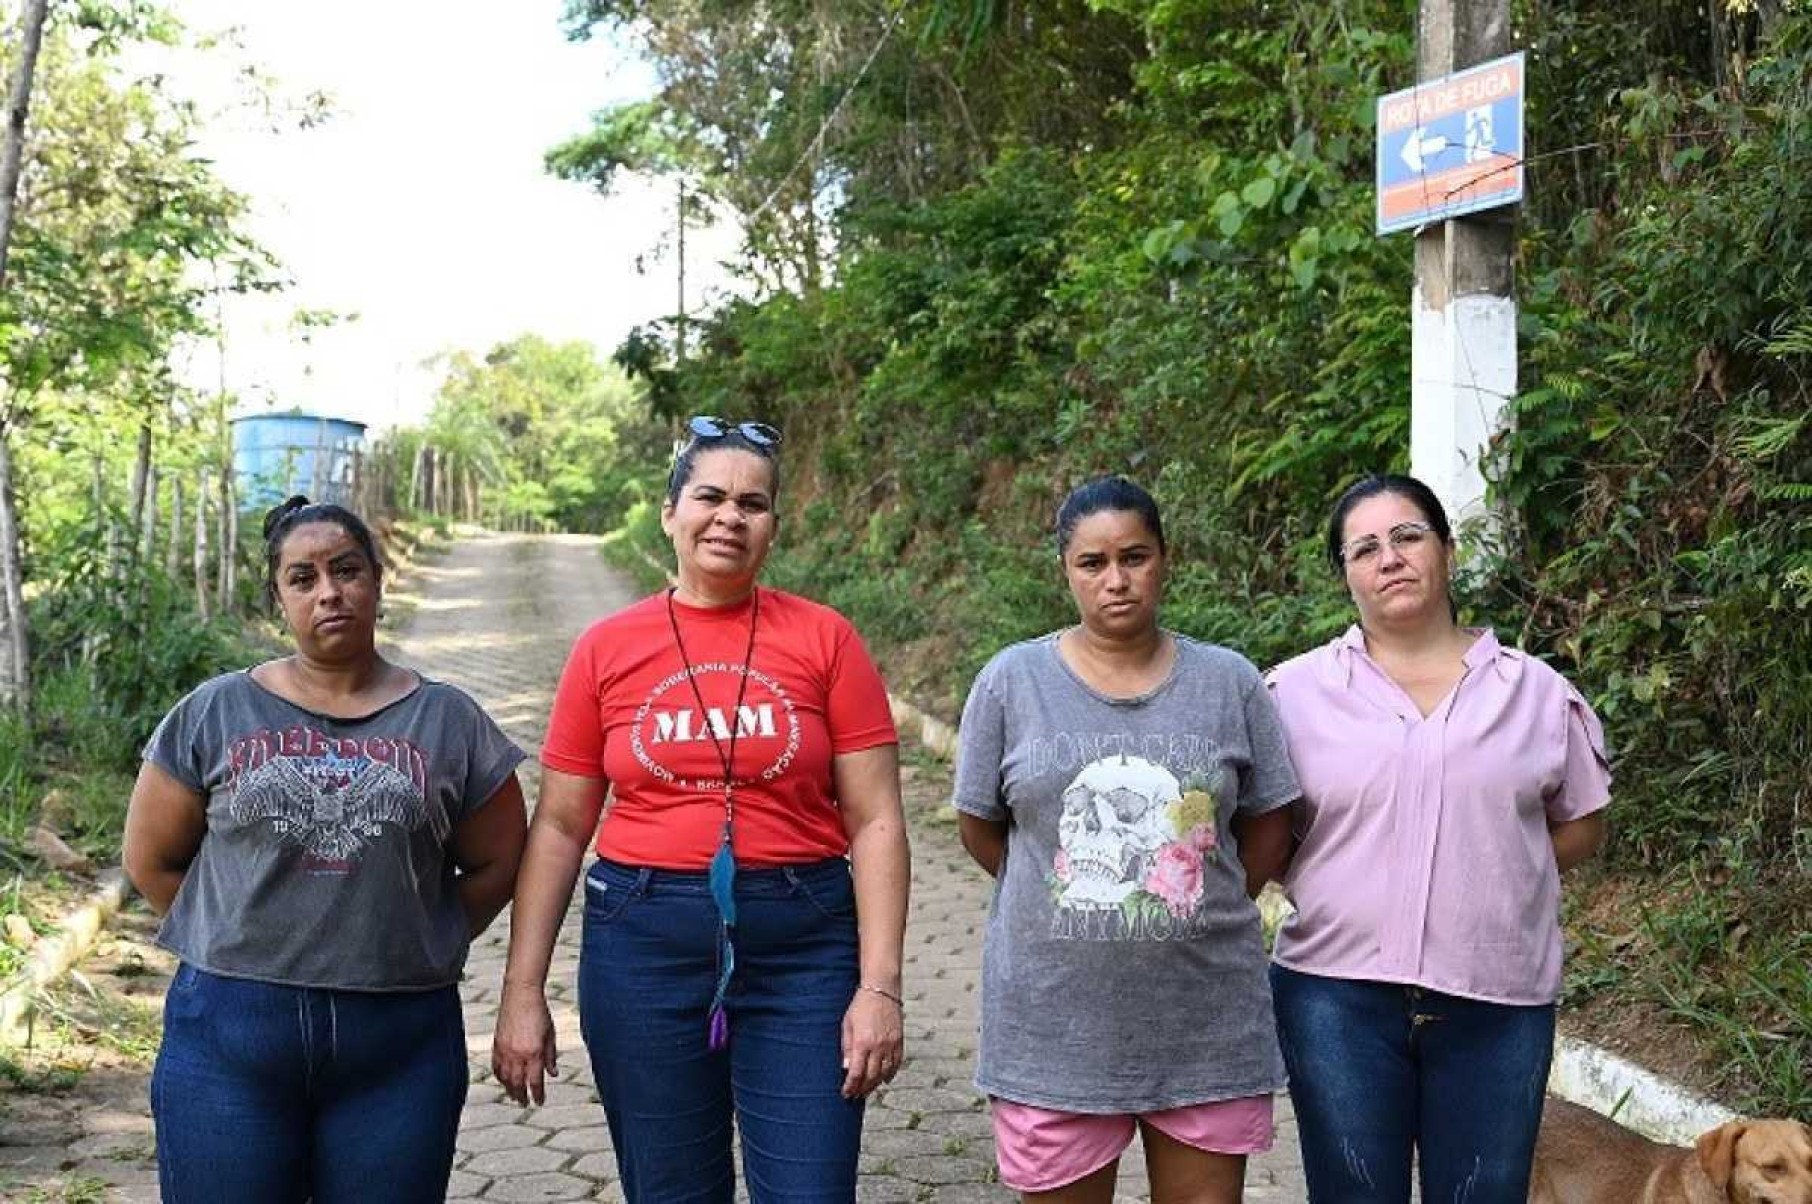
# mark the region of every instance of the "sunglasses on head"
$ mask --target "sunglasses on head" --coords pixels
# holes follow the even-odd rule
[[[735,434],[759,448],[770,450],[777,447],[782,441],[782,434],[777,427],[758,421],[741,421],[733,423],[715,416],[698,415],[688,419],[686,425],[693,439],[698,440],[720,439]]]

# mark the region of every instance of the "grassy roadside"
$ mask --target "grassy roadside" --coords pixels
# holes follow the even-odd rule
[[[114,703],[83,672],[68,670],[43,678],[30,722],[11,715],[0,726],[0,763],[6,768],[0,791],[0,919],[6,926],[0,944],[0,986],[24,972],[36,942],[56,929],[64,917],[96,888],[98,872],[117,863],[126,803],[136,771],[138,751],[148,733],[143,717]],[[14,1111],[20,1097],[66,1090],[92,1068],[148,1058],[156,1023],[155,1010],[128,990],[112,991],[97,987],[97,974],[72,975],[35,993],[36,1019],[28,1049],[0,1049],[0,1124]],[[213,633],[224,666],[258,656],[256,635],[223,629]],[[135,966],[121,963],[119,979],[131,980]],[[172,702],[187,687],[171,682]]]
[[[1563,918],[1569,942],[1562,1026],[1747,1113],[1812,1118],[1812,932],[1806,931],[1804,903],[1794,905],[1795,884],[1756,866],[1708,858],[1666,873],[1638,872],[1615,865],[1591,871],[1569,884]]]

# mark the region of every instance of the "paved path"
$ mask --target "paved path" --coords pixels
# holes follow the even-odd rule
[[[896,1081],[875,1096],[868,1112],[859,1196],[862,1201],[951,1203],[1012,1200],[996,1183],[988,1121],[971,1083],[981,931],[988,893],[986,880],[961,852],[946,805],[948,767],[908,751],[905,790],[914,851],[914,883],[906,962],[908,1062]],[[485,535],[464,540],[439,562],[416,571],[402,591],[408,614],[394,643],[401,660],[470,690],[532,755],[537,749],[553,686],[571,641],[588,622],[631,599],[631,587],[601,562],[595,539]],[[473,1079],[450,1190],[451,1199],[517,1201],[621,1200],[607,1134],[580,1043],[574,997],[580,908],[572,908],[556,949],[550,990],[563,1057],[545,1107],[524,1109],[507,1101],[489,1076],[489,1046],[508,924],[502,919],[474,948],[464,991]],[[41,1130],[24,1134],[15,1127],[35,1113],[17,1110],[0,1117],[0,1147],[19,1146],[1,1165],[29,1195],[13,1196],[0,1180],[0,1199],[98,1199],[66,1194],[72,1184],[109,1185],[109,1199],[155,1200],[142,1069],[94,1077],[65,1103],[45,1102]],[[1248,1200],[1292,1202],[1305,1199],[1287,1105],[1276,1151],[1253,1161],[1248,1177]],[[1122,1166],[1121,1200],[1145,1200],[1146,1181],[1136,1145]],[[159,981],[169,969],[154,951],[141,958]]]
[[[971,1083],[981,926],[987,904],[987,881],[961,851],[945,806],[947,769],[934,761],[908,755],[907,806],[913,834],[914,886],[905,970],[909,1061],[900,1076],[871,1101],[864,1141],[859,1199],[874,1202],[1011,1200],[1012,1194],[996,1185],[988,1120]],[[423,602],[399,644],[405,660],[470,689],[531,752],[538,744],[552,688],[567,647],[587,622],[628,600],[626,585],[603,565],[588,541],[494,536],[468,541],[420,577]],[[536,1201],[619,1200],[607,1135],[580,1047],[572,984],[577,957],[579,908],[574,907],[560,938],[550,982],[563,1053],[562,1074],[542,1109],[522,1109],[506,1101],[488,1077],[488,1051],[506,929],[502,921],[474,950],[465,994],[474,1077],[451,1194],[458,1199]],[[1286,1118],[1277,1151],[1253,1163],[1247,1199],[1282,1202],[1303,1200],[1292,1126]],[[1135,1150],[1122,1169],[1123,1199],[1145,1199],[1143,1166]]]

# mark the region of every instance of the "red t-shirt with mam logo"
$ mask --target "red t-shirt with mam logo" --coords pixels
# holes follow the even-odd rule
[[[755,600],[720,609],[702,609],[671,601],[685,653],[676,644],[665,591],[595,623],[579,638],[563,671],[540,760],[549,769],[609,781],[613,795],[596,838],[599,856],[630,865],[683,870],[703,870],[720,843],[724,814],[722,749],[727,755],[734,726],[735,853],[739,864],[756,867],[796,864],[847,854],[848,846],[830,773],[833,756],[898,742],[884,686],[854,627],[835,610],[788,593],[761,588]],[[757,624],[741,708],[736,705],[752,618]]]

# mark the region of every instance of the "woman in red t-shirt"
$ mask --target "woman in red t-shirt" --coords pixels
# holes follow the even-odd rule
[[[574,645],[559,686],[544,748],[541,789],[515,894],[511,941],[492,1061],[499,1081],[515,1100],[542,1102],[556,1056],[545,988],[552,948],[588,843],[599,857],[587,873],[579,987],[582,1027],[627,1199],[732,1199],[731,1115],[740,1130],[750,1200],[853,1200],[863,1098],[898,1072],[903,1050],[901,959],[910,867],[898,784],[897,739],[881,680],[851,624],[833,610],[756,583],[775,536],[779,432],[765,424],[693,417],[690,440],[675,458],[661,519],[678,560],[675,586],[595,623]]]

